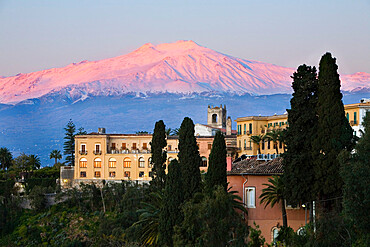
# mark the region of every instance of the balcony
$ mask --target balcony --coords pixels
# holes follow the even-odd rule
[[[96,155],[101,155],[103,153],[99,150],[95,150],[92,152]]]
[[[151,150],[149,149],[141,149],[143,150],[135,149],[130,150],[128,149],[119,149],[121,150],[115,149],[109,149],[107,153],[108,154],[142,154],[151,153]]]
[[[85,150],[80,150],[79,153],[81,155],[86,155],[89,153]]]
[[[352,126],[357,125],[357,121],[350,121],[350,126]]]
[[[244,147],[244,150],[252,150],[252,147]]]
[[[251,135],[253,133],[251,131],[247,131],[247,135]]]

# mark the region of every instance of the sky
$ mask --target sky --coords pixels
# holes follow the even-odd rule
[[[178,40],[192,40],[201,45],[226,54],[250,60],[255,60],[295,68],[304,63],[317,66],[322,55],[329,50],[336,57],[340,74],[351,74],[357,72],[370,72],[370,0],[303,1],[269,0],[260,1],[242,0],[183,1],[141,0],[128,1],[92,0],[35,1],[31,0],[0,0],[0,76],[10,76],[20,73],[26,73],[56,67],[63,67],[71,63],[86,60],[92,61],[126,54],[149,42],[155,44],[174,42]]]

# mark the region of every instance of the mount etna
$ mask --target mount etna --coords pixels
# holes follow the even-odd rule
[[[96,131],[98,127],[106,127],[108,133],[133,133],[137,131],[152,131],[156,120],[163,119],[169,128],[178,128],[184,116],[190,116],[195,122],[206,123],[207,105],[226,104],[228,113],[233,119],[243,116],[281,114],[288,108],[291,95],[291,79],[294,69],[261,62],[242,59],[226,55],[201,46],[192,41],[178,41],[174,43],[156,45],[147,44],[128,54],[98,61],[85,61],[74,63],[62,68],[56,68],[25,74],[0,78],[0,145],[9,148],[15,156],[22,152],[39,155],[44,166],[54,162],[48,159],[48,153],[54,149],[62,150],[63,144],[64,128],[70,118],[79,127],[84,127],[88,132]],[[341,75],[344,104],[359,102],[361,98],[370,96],[370,74],[361,72],[351,75]]]

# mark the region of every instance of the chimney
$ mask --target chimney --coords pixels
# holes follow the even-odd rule
[[[104,128],[98,128],[98,134],[105,134],[106,133],[106,129]]]
[[[227,119],[226,126],[226,135],[231,135],[232,133],[232,121],[230,115]]]

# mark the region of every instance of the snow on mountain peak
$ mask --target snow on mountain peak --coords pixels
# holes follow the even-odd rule
[[[148,43],[128,54],[112,58],[95,61],[85,61],[74,63],[62,68],[56,68],[25,74],[20,74],[12,77],[0,78],[0,103],[18,102],[27,99],[40,97],[50,92],[56,92],[65,88],[75,88],[79,90],[67,92],[71,94],[83,91],[83,94],[95,95],[110,94],[115,95],[130,92],[176,92],[183,93],[213,91],[242,93],[263,94],[291,93],[291,75],[295,70],[261,62],[241,59],[225,55],[199,45],[192,40],[180,40],[173,43],[166,43],[155,45]],[[357,73],[352,75],[342,76],[343,88],[349,90],[360,87],[364,88],[369,87],[370,74],[362,73]]]

